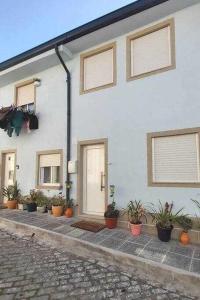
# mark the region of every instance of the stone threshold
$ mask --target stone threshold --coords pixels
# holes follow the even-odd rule
[[[154,237],[142,234],[139,238],[133,238],[127,230],[117,229],[111,230],[105,229],[96,234],[77,229],[69,226],[78,219],[66,219],[65,217],[57,218],[44,214],[2,210],[0,213],[0,228],[19,235],[31,237],[33,233],[36,240],[47,244],[63,251],[67,251],[80,256],[84,257],[97,259],[101,261],[106,261],[121,268],[126,272],[129,272],[145,279],[150,279],[158,282],[168,289],[176,289],[186,295],[195,296],[199,297],[200,277],[200,247],[193,245],[185,247],[174,241],[167,243],[163,243],[159,241]]]

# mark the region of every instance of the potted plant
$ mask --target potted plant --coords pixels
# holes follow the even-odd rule
[[[170,204],[169,205],[167,201],[164,206],[159,200],[159,206],[157,209],[152,203],[151,208],[150,214],[152,217],[152,221],[156,223],[156,225],[158,236],[159,239],[164,242],[168,242],[171,238],[171,233],[173,229],[173,224],[177,223],[179,221],[180,217],[180,213],[183,209],[183,208],[178,211],[175,213],[172,212],[173,207],[173,203]]]
[[[58,217],[62,216],[63,212],[64,203],[65,203],[62,195],[54,195],[56,196],[52,197],[51,201],[52,205],[52,212],[53,216]]]
[[[184,245],[186,245],[190,243],[190,238],[188,232],[188,231],[192,229],[193,222],[192,221],[187,215],[180,216],[180,219],[178,221],[179,225],[183,228],[183,230],[180,235],[180,242]]]
[[[42,191],[37,191],[36,193],[36,197],[37,211],[41,213],[43,213],[46,211],[47,201],[48,203],[48,198],[46,197]]]
[[[117,223],[119,215],[119,211],[120,210],[116,209],[116,202],[114,200],[115,187],[114,185],[110,185],[110,198],[112,199],[112,203],[107,206],[107,209],[104,214],[105,221],[107,228],[112,229],[117,227]]]
[[[26,198],[22,196],[21,196],[18,201],[18,209],[21,210],[26,210],[27,208],[26,202]]]
[[[27,210],[28,212],[32,212],[36,211],[37,207],[36,202],[37,197],[37,193],[36,190],[32,189],[31,191],[30,189],[30,195],[26,196]]]
[[[15,185],[11,185],[7,187],[3,187],[2,192],[3,195],[6,199],[7,197],[7,207],[10,209],[16,209],[17,203],[20,197],[20,191],[17,181],[13,184]]]
[[[73,212],[74,202],[73,201],[75,200],[72,199],[68,199],[70,200],[66,200],[66,205],[65,216],[69,218],[71,218],[73,216]]]
[[[140,201],[134,200],[136,201],[130,201],[127,207],[127,211],[129,223],[128,223],[132,233],[135,236],[137,236],[141,234],[142,222],[143,217],[146,221],[147,223],[147,218],[145,212],[145,211]]]

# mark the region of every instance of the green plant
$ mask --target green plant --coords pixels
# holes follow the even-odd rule
[[[56,195],[52,197],[51,200],[52,206],[64,206],[65,202],[65,200],[64,200],[62,195]]]
[[[170,204],[167,202],[163,205],[160,200],[158,208],[153,204],[151,204],[150,211],[151,212],[149,212],[152,218],[153,223],[154,222],[162,228],[171,228],[172,225],[179,222],[181,217],[180,213],[184,209],[182,208],[173,214],[173,203]]]
[[[178,224],[182,227],[184,232],[188,232],[191,228],[192,230],[193,223],[191,219],[186,215],[181,215],[178,221]]]
[[[74,204],[74,200],[72,199],[67,199],[66,202],[66,208],[73,208]]]
[[[129,222],[132,224],[140,224],[142,223],[142,219],[143,217],[146,221],[147,223],[147,218],[146,216],[144,207],[142,205],[141,201],[140,201],[134,200],[136,201],[130,201],[127,207],[127,211]]]
[[[46,197],[42,191],[36,191],[36,199],[35,201],[38,207],[42,207],[47,205],[48,201],[47,195]]]
[[[17,182],[17,181],[13,184],[15,185],[11,185],[7,187],[3,187],[2,189],[2,193],[5,198],[7,198],[8,201],[16,200],[20,200],[19,199],[21,195],[21,192],[19,188],[19,186]]]
[[[112,203],[107,206],[107,210],[105,211],[104,216],[106,218],[118,218],[119,216],[119,211],[120,210],[116,209],[116,203],[114,199],[115,190],[115,186],[114,185],[110,185],[110,198],[112,199]]]

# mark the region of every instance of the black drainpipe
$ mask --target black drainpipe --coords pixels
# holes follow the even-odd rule
[[[56,44],[55,49],[56,54],[60,61],[65,71],[67,76],[66,80],[67,86],[67,155],[66,178],[66,199],[69,200],[70,198],[70,190],[71,186],[70,175],[68,168],[68,162],[70,161],[71,157],[71,76],[70,72],[67,67],[60,53],[57,45]]]

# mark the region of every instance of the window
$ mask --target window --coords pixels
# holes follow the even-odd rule
[[[35,108],[35,89],[34,80],[28,80],[30,81],[23,82],[16,86],[16,94],[15,103],[18,108],[19,106],[25,111],[33,111]]]
[[[103,88],[112,86],[116,84],[116,45],[117,44],[113,43],[100,48],[81,55],[80,62],[81,63],[80,68],[80,93],[86,93],[91,91],[98,90]]]
[[[172,19],[156,25],[128,37],[127,38],[127,80],[137,79],[145,76],[154,74],[160,72],[169,70],[175,68],[175,42],[174,23],[173,19]]]
[[[49,151],[45,151],[39,152],[37,154],[37,186],[40,188],[60,188],[62,184],[62,151],[60,150],[53,150]]]
[[[165,132],[148,134],[148,181],[150,186],[185,186],[200,187],[200,165],[199,158],[200,128],[195,129],[189,129]]]

